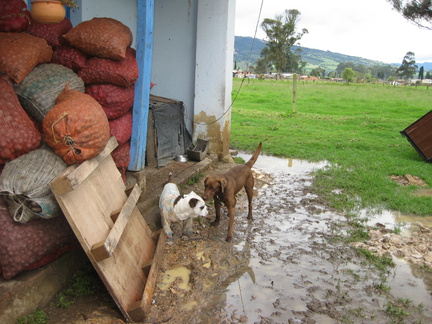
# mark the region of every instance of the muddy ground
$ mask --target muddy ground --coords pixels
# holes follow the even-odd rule
[[[387,271],[381,271],[358,254],[352,245],[343,240],[348,230],[345,216],[328,208],[320,198],[311,193],[312,169],[326,165],[260,156],[255,168],[254,221],[247,221],[247,200],[244,192],[239,193],[236,211],[235,234],[232,242],[226,243],[228,217],[223,217],[218,227],[209,226],[215,215],[211,207],[209,216],[194,224],[195,234],[190,237],[181,237],[181,225],[174,226],[174,240],[166,246],[151,309],[146,319],[147,323],[432,323],[432,275],[428,267],[432,250],[430,228],[420,225],[415,232],[392,233],[383,223],[370,228],[372,239],[357,246],[390,257],[396,264]],[[120,323],[125,320],[103,286],[97,294],[77,299],[67,310],[52,306],[46,308],[50,323]],[[233,165],[218,163],[201,176],[197,184],[182,187],[183,192],[195,191],[202,195],[205,174],[225,171]]]

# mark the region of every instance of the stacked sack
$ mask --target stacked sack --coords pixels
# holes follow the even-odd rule
[[[96,100],[102,107],[109,121],[110,134],[116,137],[119,145],[112,153],[113,158],[122,175],[126,182],[126,172],[130,159],[130,139],[132,131],[132,109],[134,98],[134,85],[138,78],[139,73],[135,50],[130,47],[132,43],[132,34],[129,28],[117,20],[109,18],[94,18],[91,20],[82,22],[63,36],[71,48],[79,50],[89,55],[85,65],[78,72],[78,76],[84,81],[86,93]]]
[[[56,97],[60,91],[62,81],[69,82],[84,91],[83,81],[72,71],[61,66],[52,67],[53,45],[48,43],[45,39],[27,32],[33,25],[25,2],[21,0],[0,1],[0,178],[0,274],[6,279],[11,279],[24,270],[30,270],[46,264],[79,245],[70,227],[62,213],[49,187],[49,182],[67,168],[67,164],[47,146],[42,141],[41,125],[44,114],[54,106]],[[51,82],[55,84],[52,90],[44,86]],[[49,75],[48,80],[43,80],[44,75]],[[55,70],[61,70],[60,73],[50,73]],[[48,32],[52,37],[56,34]],[[33,109],[31,114],[27,108]]]
[[[94,42],[103,40],[100,30],[91,30],[92,35],[85,39],[92,41],[82,48],[64,35],[73,35],[76,31],[67,18],[57,24],[41,24],[31,20],[25,1],[20,0],[0,1],[0,123],[0,230],[0,273],[8,280],[23,271],[36,268],[53,260],[69,250],[79,245],[71,229],[63,215],[48,185],[71,164],[80,163],[97,155],[103,150],[111,134],[115,135],[120,143],[125,143],[130,139],[131,119],[126,116],[133,104],[133,84],[138,76],[137,67],[133,77],[115,75],[122,79],[121,85],[105,81],[105,86],[112,85],[128,89],[117,96],[122,104],[110,106],[112,91],[106,94],[101,90],[93,91],[93,96],[86,94],[82,73],[90,61],[90,68],[94,59],[103,59],[127,62],[133,50],[129,48],[131,43],[131,31],[123,27],[124,34],[129,34],[127,42],[122,45],[123,55],[112,57],[110,46],[103,45],[102,54],[93,52],[98,46]],[[108,27],[109,39],[104,41],[117,46],[116,38],[119,31]],[[100,20],[119,25],[116,21],[106,18]],[[129,157],[129,151],[122,155]],[[97,101],[94,93],[99,93]],[[116,115],[116,110],[124,112]]]

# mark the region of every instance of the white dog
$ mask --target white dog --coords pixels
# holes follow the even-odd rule
[[[183,235],[189,235],[193,233],[193,219],[200,216],[204,217],[208,215],[208,209],[202,198],[195,193],[193,191],[186,195],[181,195],[176,184],[169,182],[165,185],[159,200],[159,204],[162,220],[162,224],[168,240],[171,240],[173,234],[170,226],[172,222],[186,221],[183,227]]]

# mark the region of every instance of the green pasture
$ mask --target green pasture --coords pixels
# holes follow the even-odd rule
[[[231,136],[231,146],[239,149],[253,151],[259,141],[263,141],[263,152],[270,155],[315,161],[327,160],[331,163],[331,167],[316,172],[313,188],[334,207],[348,212],[355,207],[385,208],[411,214],[432,215],[432,197],[418,197],[413,194],[417,188],[413,186],[404,187],[392,181],[389,176],[408,174],[419,177],[425,181],[428,186],[432,186],[432,164],[425,162],[400,132],[432,109],[432,90],[425,87],[397,87],[379,84],[354,84],[298,81],[297,92],[297,113],[293,113],[292,81],[258,80],[250,80],[234,79]]]

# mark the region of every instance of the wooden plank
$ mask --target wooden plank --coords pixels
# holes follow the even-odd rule
[[[158,250],[152,232],[148,226],[138,208],[134,205],[127,222],[120,226],[123,230],[114,252],[111,257],[98,262],[92,253],[91,248],[97,243],[105,240],[122,216],[114,223],[111,218],[112,213],[117,210],[122,210],[128,199],[124,182],[110,154],[104,159],[99,158],[92,161],[84,161],[83,168],[93,168],[85,164],[99,163],[93,171],[88,174],[87,178],[80,179],[79,183],[73,190],[67,191],[64,187],[72,187],[69,182],[77,178],[69,176],[75,171],[76,167],[72,166],[64,173],[53,180],[50,185],[53,193],[82,247],[127,321],[133,321],[127,310],[134,309],[133,316],[134,321],[144,321],[145,309],[142,300],[151,300],[152,296],[143,297],[150,292],[154,292],[154,287],[156,283],[156,275],[161,264],[157,262],[156,250]],[[142,269],[151,262],[150,272],[146,274]],[[164,236],[161,231],[157,244],[165,245],[161,240]],[[136,194],[132,190],[131,194],[136,198]],[[116,237],[118,237],[118,233],[115,229]],[[135,309],[132,305],[138,305]]]
[[[166,240],[166,233],[162,230],[160,233],[159,237],[154,254],[153,262],[148,275],[148,279],[147,284],[145,288],[143,298],[141,303],[141,307],[143,308],[145,312],[148,312],[150,308],[152,303],[152,299],[156,285],[157,281],[157,277],[160,267],[163,258]]]
[[[127,199],[116,220],[113,227],[105,240],[95,244],[91,249],[91,253],[92,253],[96,261],[99,262],[111,256],[114,252],[122,235],[124,230],[140,196],[141,192],[140,188],[136,184],[132,191]]]
[[[157,281],[157,277],[160,267],[163,258],[166,240],[166,235],[164,231],[161,231],[158,240],[157,246],[155,251],[154,256],[148,277],[146,286],[141,301],[131,304],[127,311],[130,317],[135,321],[139,321],[140,316],[148,312],[151,306],[153,296]]]
[[[130,161],[128,168],[131,171],[139,171],[144,169],[145,165],[146,140],[147,130],[151,76],[152,70],[153,33],[154,17],[154,0],[138,0],[137,13],[137,21],[136,58],[140,73],[135,86],[135,93],[133,109],[133,120],[131,140]]]
[[[57,183],[57,190],[60,194],[64,194],[69,191],[73,190],[97,168],[101,161],[102,161],[119,145],[116,139],[113,135],[107,143],[103,151],[99,155],[94,158],[83,163],[78,165],[73,165],[72,169],[68,169],[62,174],[63,184]]]

